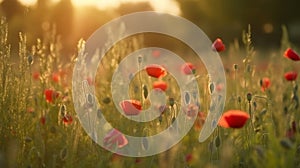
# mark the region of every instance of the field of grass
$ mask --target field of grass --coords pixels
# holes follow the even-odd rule
[[[0,167],[129,167],[145,167],[149,168],[158,167],[250,167],[266,167],[270,168],[279,167],[300,167],[300,141],[299,130],[300,120],[298,78],[291,81],[285,80],[285,73],[291,71],[300,72],[300,63],[284,57],[285,50],[290,47],[297,52],[297,48],[288,41],[288,33],[283,26],[282,47],[275,50],[266,56],[255,50],[251,41],[251,32],[250,28],[243,32],[242,40],[226,44],[226,50],[220,53],[226,70],[227,86],[227,94],[224,112],[231,110],[240,110],[249,114],[250,118],[242,128],[228,128],[218,127],[210,137],[203,143],[198,143],[198,137],[207,113],[209,98],[209,91],[206,80],[199,80],[198,82],[202,89],[203,97],[200,102],[201,106],[198,117],[194,126],[182,141],[169,150],[157,155],[139,158],[125,157],[110,152],[102,148],[91,139],[84,131],[74,111],[72,99],[72,73],[76,60],[77,55],[70,57],[63,56],[61,52],[62,45],[54,30],[46,32],[43,39],[37,39],[35,46],[28,46],[26,42],[26,36],[20,33],[19,51],[18,55],[14,55],[10,50],[11,45],[7,43],[7,23],[2,18],[0,28]],[[100,103],[103,113],[112,124],[123,132],[130,132],[135,123],[131,121],[120,122],[122,118],[116,111],[106,87],[113,72],[122,57],[118,55],[125,55],[138,48],[142,47],[138,45],[140,38],[130,42],[122,43],[110,51],[109,56],[113,61],[104,59],[102,63],[104,71],[96,76],[95,85]],[[167,108],[161,118],[141,126],[138,131],[149,130],[148,134],[154,134],[162,130],[173,118],[171,108]],[[131,96],[142,101],[143,105],[147,107],[147,103],[141,96],[143,88],[138,81],[146,81],[149,86],[153,81],[149,80],[145,71],[133,78]],[[169,85],[166,93],[174,96],[175,102],[179,102],[178,88],[173,78],[169,77],[165,82]],[[197,66],[195,75],[206,76],[205,72]],[[82,47],[85,41],[79,41],[78,50]],[[168,101],[167,105],[172,106],[173,101]]]

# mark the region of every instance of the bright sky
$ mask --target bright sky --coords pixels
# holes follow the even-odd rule
[[[180,14],[180,10],[175,1],[173,0],[72,0],[73,4],[76,6],[91,5],[96,6],[94,5],[98,6],[99,9],[104,9],[108,7],[115,7],[119,6],[122,2],[142,2],[149,1],[156,11],[162,12],[166,12],[168,13],[177,15]],[[29,5],[33,5],[37,0],[19,0],[24,4]],[[60,0],[51,0],[54,1],[54,2]]]

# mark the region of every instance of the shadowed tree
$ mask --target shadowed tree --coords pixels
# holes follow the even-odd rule
[[[220,36],[230,41],[234,38],[240,37],[242,29],[246,29],[248,24],[251,24],[252,30],[254,33],[253,39],[257,45],[262,45],[271,44],[277,41],[279,45],[281,33],[281,24],[288,24],[292,22],[299,22],[299,16],[297,8],[300,4],[300,1],[290,0],[279,0],[275,1],[271,0],[255,0],[251,1],[229,0],[224,1],[220,0],[176,0],[180,7],[183,16],[196,24],[200,27],[212,38]],[[269,24],[273,27],[271,32],[267,32],[265,28],[265,24]]]

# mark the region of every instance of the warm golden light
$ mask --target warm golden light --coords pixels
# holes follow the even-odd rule
[[[174,0],[150,0],[152,1],[146,0],[72,0],[72,2],[76,7],[85,6],[97,6],[98,8],[103,10],[108,8],[111,7],[118,7],[121,3],[132,2],[146,2],[146,1],[150,3],[156,11],[161,12],[166,12],[172,14],[178,15],[180,13],[180,9],[179,8]],[[25,5],[33,5],[35,4],[37,0],[19,0]],[[52,2],[56,2],[60,0],[52,0]]]

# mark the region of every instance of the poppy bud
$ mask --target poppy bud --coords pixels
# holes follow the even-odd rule
[[[217,148],[220,147],[221,143],[220,135],[219,137],[218,135],[215,139],[215,145]]]
[[[238,65],[236,64],[233,65],[234,70],[237,70],[238,69]]]
[[[171,107],[173,107],[175,103],[175,102],[174,98],[169,98],[169,103]]]
[[[252,99],[252,95],[253,94],[249,93],[248,92],[247,97],[248,102],[250,102]]]
[[[33,64],[34,60],[33,61],[33,57],[30,53],[27,58],[28,64],[31,65]]]

